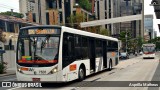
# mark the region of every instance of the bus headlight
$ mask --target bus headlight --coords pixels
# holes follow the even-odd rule
[[[17,71],[23,74],[23,70],[22,72],[21,67],[17,66]]]
[[[58,67],[56,67],[52,69],[48,74],[52,74],[58,72]]]

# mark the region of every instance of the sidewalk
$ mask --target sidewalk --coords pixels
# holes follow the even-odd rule
[[[142,56],[137,56],[137,57],[125,60],[121,60],[117,66],[114,67],[121,68],[125,68],[129,66],[137,63],[141,61],[142,61]]]
[[[0,77],[12,75],[15,75],[16,74],[15,70],[9,69],[7,69],[6,73],[2,74],[0,74]]]

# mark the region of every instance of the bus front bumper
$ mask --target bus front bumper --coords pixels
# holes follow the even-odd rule
[[[20,81],[50,81],[57,82],[57,73],[48,75],[31,75],[23,74],[19,72],[16,72],[17,80]]]

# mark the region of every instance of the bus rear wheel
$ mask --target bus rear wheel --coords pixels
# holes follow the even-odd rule
[[[84,80],[85,76],[85,73],[84,68],[80,67],[78,77],[79,75],[79,81],[80,81]]]

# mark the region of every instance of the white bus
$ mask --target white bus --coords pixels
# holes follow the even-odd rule
[[[146,58],[153,58],[154,60],[155,56],[155,51],[156,45],[154,44],[143,44],[142,46],[143,52],[143,56],[144,60]]]
[[[17,45],[16,62],[17,69],[16,71],[17,79],[20,81],[47,81],[62,82],[66,82],[71,81],[77,79],[81,80],[85,79],[85,77],[92,74],[106,69],[110,69],[111,70],[113,66],[117,65],[119,62],[119,54],[118,39],[101,35],[83,31],[66,27],[64,26],[28,26],[30,27],[25,27],[20,29]]]

